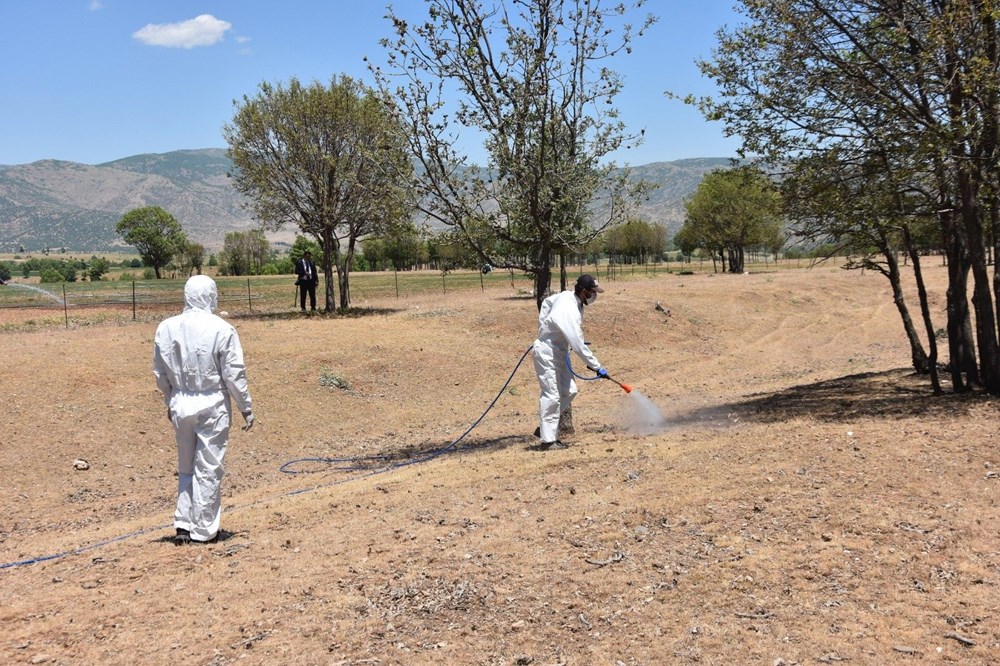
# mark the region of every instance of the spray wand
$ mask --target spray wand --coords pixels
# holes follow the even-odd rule
[[[632,387],[629,385],[618,381],[606,374],[605,378],[608,379],[616,384],[621,388],[629,395],[632,391]]]
[[[565,359],[566,365],[573,376],[584,381],[591,381],[599,379],[607,379],[618,385],[621,388],[628,394],[632,393],[633,388],[629,385],[614,379],[609,374],[599,375],[592,377],[586,377],[578,374],[573,370],[571,362],[571,355],[570,351],[567,351]],[[594,370],[593,369],[588,366],[588,369]]]

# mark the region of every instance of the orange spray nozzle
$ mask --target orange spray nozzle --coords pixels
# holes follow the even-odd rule
[[[618,381],[607,375],[607,378],[616,384],[626,392],[630,394],[632,391],[632,387],[629,385]]]

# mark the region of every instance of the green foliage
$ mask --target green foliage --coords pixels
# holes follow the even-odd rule
[[[12,275],[12,265],[8,262],[0,262],[0,280],[7,281],[11,279]]]
[[[149,280],[158,279],[158,276],[155,271],[152,267],[145,267],[143,272],[142,280]]]
[[[244,232],[231,232],[226,234],[223,249],[219,256],[220,268],[220,274],[237,276],[246,275],[259,275],[270,258],[270,245],[265,236],[263,231],[258,228]]]
[[[40,273],[40,283],[57,283],[66,281],[64,275],[55,268],[50,266],[43,269]]]
[[[651,260],[659,261],[667,249],[668,241],[668,233],[665,226],[640,220],[631,220],[625,224],[613,227],[605,231],[601,238],[603,249],[615,263],[631,263],[644,264]]]
[[[260,83],[257,95],[239,101],[233,120],[222,129],[235,167],[232,182],[238,191],[248,197],[255,217],[271,230],[290,222],[322,245],[323,252],[314,253],[314,260],[337,268],[341,309],[349,307],[349,277],[355,247],[360,238],[409,215],[407,186],[412,172],[404,132],[391,111],[391,99],[381,98],[361,83],[343,75],[326,86],[318,82],[305,86],[293,77],[287,85]],[[333,285],[326,284],[327,309],[333,308]]]
[[[110,267],[110,263],[106,258],[100,257],[92,257],[88,269],[87,269],[89,277],[92,281],[97,281],[101,279],[103,275],[109,271]]]
[[[322,257],[322,249],[320,245],[313,240],[306,236],[297,234],[289,253],[289,257],[293,264],[292,271],[294,273],[294,263],[300,260],[306,251],[311,252],[314,262]]]
[[[737,167],[730,169],[720,169],[707,174],[690,199],[685,203],[686,217],[684,224],[673,240],[689,255],[694,248],[702,248],[721,255],[729,261],[729,272],[743,273],[745,249],[751,247],[771,247],[781,232],[781,197],[770,178],[758,169],[750,167]]]
[[[130,272],[124,272],[118,275],[118,281],[129,282],[133,281],[137,278]]]
[[[187,244],[187,240],[181,226],[173,216],[158,206],[150,206],[129,211],[119,221],[116,227],[117,233],[128,243],[136,247],[143,261],[153,268],[156,278],[160,278],[160,272],[171,260],[175,254],[183,251]]]

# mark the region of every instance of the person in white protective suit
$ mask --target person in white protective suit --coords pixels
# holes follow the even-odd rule
[[[249,430],[254,421],[241,344],[235,328],[213,312],[217,307],[217,286],[209,276],[197,275],[190,278],[185,285],[185,307],[183,313],[164,320],[157,328],[154,341],[153,373],[167,406],[167,416],[175,429],[178,457],[178,493],[174,519],[176,544],[212,542],[218,538],[221,516],[221,483],[224,473],[223,462],[227,447],[231,420],[231,399],[235,402],[246,423],[244,429]]]
[[[595,302],[598,294],[604,291],[593,276],[585,274],[578,278],[574,291],[564,291],[550,296],[543,301],[539,314],[539,327],[538,336],[533,345],[534,364],[540,387],[540,426],[535,434],[542,440],[539,448],[543,450],[568,448],[559,438],[560,420],[569,409],[577,391],[570,368],[566,364],[567,353],[572,350],[592,369],[605,378],[607,373],[585,343],[582,330],[582,318],[584,306]]]

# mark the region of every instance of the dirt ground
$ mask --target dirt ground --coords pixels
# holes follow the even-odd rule
[[[667,275],[612,283],[586,314],[584,329],[600,361],[636,391],[628,396],[611,382],[581,382],[569,450],[534,452],[538,386],[528,356],[478,427],[454,444],[496,397],[535,336],[536,316],[531,298],[472,292],[375,304],[357,318],[278,316],[233,319],[243,342],[258,423],[251,432],[233,431],[226,463],[222,538],[216,544],[176,547],[170,542],[176,466],[173,437],[149,369],[155,321],[0,334],[0,663],[61,664],[767,664],[1000,664],[1000,401],[976,395],[932,397],[927,379],[913,376],[900,322],[883,277],[825,267],[737,276]],[[635,433],[635,410],[647,398],[666,418],[652,435]],[[937,325],[943,327],[944,268],[929,267]],[[349,459],[343,464],[301,459]]]

